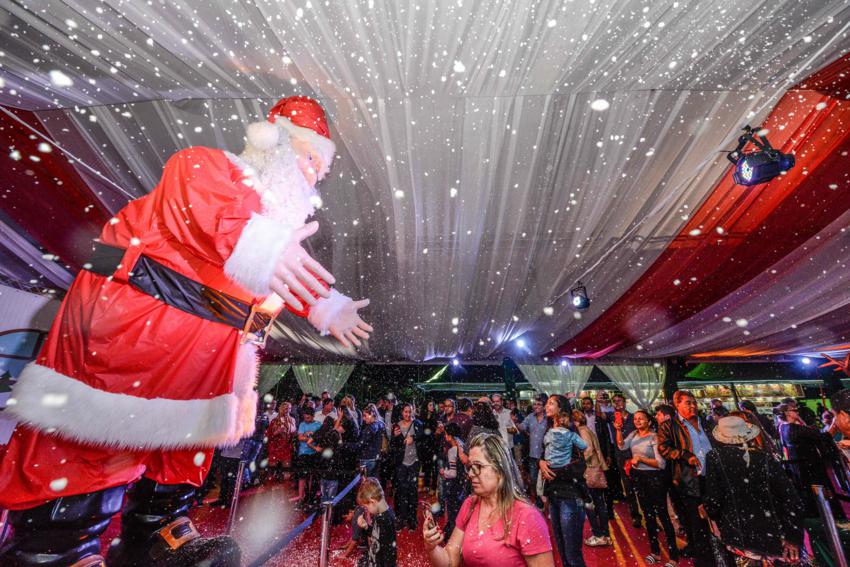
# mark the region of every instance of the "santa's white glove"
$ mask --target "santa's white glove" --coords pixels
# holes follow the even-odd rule
[[[344,347],[349,348],[353,345],[357,347],[361,346],[361,339],[368,340],[373,328],[362,320],[357,311],[369,305],[369,299],[355,301],[335,290],[331,290],[328,297],[320,299],[311,307],[307,320],[323,335],[333,335]]]
[[[311,291],[321,298],[329,298],[329,292],[316,277],[321,278],[328,284],[335,284],[335,278],[317,261],[311,257],[301,245],[302,241],[315,233],[318,229],[318,222],[313,221],[293,231],[289,242],[280,255],[277,262],[269,287],[294,309],[299,310],[303,309],[303,302],[313,307],[318,301]]]

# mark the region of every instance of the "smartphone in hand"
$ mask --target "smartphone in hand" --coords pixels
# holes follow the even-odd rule
[[[423,520],[427,529],[430,530],[436,528],[436,522],[431,511],[431,505],[427,502],[420,502],[423,514]]]

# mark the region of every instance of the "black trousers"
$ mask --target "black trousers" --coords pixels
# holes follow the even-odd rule
[[[699,507],[702,503],[701,498],[683,495],[681,499],[684,517],[680,519],[684,526],[687,533],[688,543],[695,567],[716,567],[711,548],[709,527],[707,521],[700,516]]]
[[[408,466],[401,464],[396,468],[395,485],[395,500],[397,521],[411,528],[416,528],[417,524],[418,482],[418,477],[420,464],[417,460],[412,465]]]
[[[221,459],[221,486],[219,496],[219,500],[225,501],[229,502],[232,498],[235,490],[236,483],[244,479],[237,479],[240,458],[227,458],[225,457]]]
[[[665,534],[669,554],[672,559],[678,559],[678,554],[675,533],[667,508],[667,493],[664,473],[660,471],[646,471],[633,468],[631,472],[640,505],[645,517],[648,536],[652,553],[656,555],[660,555],[660,548],[658,536],[658,523],[660,522]]]
[[[456,520],[458,514],[464,498],[464,481],[456,479],[446,479],[444,482],[444,499],[446,515],[447,519],[444,530],[446,537],[449,537],[454,529]]]
[[[423,481],[423,486],[429,490],[435,490],[438,478],[437,465],[437,460],[434,458],[435,454],[433,450],[427,449],[422,451],[422,457],[421,468],[424,476]]]
[[[620,477],[632,520],[640,520],[641,516],[638,505],[635,489],[631,480],[625,473],[625,464],[632,456],[630,451],[618,451],[615,452],[615,458],[618,472]]]

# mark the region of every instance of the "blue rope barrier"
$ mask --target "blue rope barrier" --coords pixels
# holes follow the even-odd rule
[[[303,533],[313,522],[319,514],[317,512],[313,512],[303,521],[297,526],[291,530],[278,542],[268,549],[252,562],[247,567],[261,567],[268,561],[277,555],[297,537]],[[332,506],[337,505],[341,499],[345,497],[361,480],[361,475],[358,474],[346,487],[345,489],[336,496],[332,502]]]
[[[345,489],[336,496],[332,502],[332,506],[336,506],[342,498],[344,498],[351,490],[355,486],[361,481],[361,475],[357,474],[351,482],[347,485]]]

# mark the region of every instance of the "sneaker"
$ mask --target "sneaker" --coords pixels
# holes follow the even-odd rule
[[[602,538],[600,538],[596,536],[590,536],[584,540],[585,545],[592,547],[600,546],[604,544],[603,543]]]
[[[612,539],[608,536],[604,536],[599,538],[599,540],[603,543],[599,544],[602,546],[610,546],[614,545]]]

